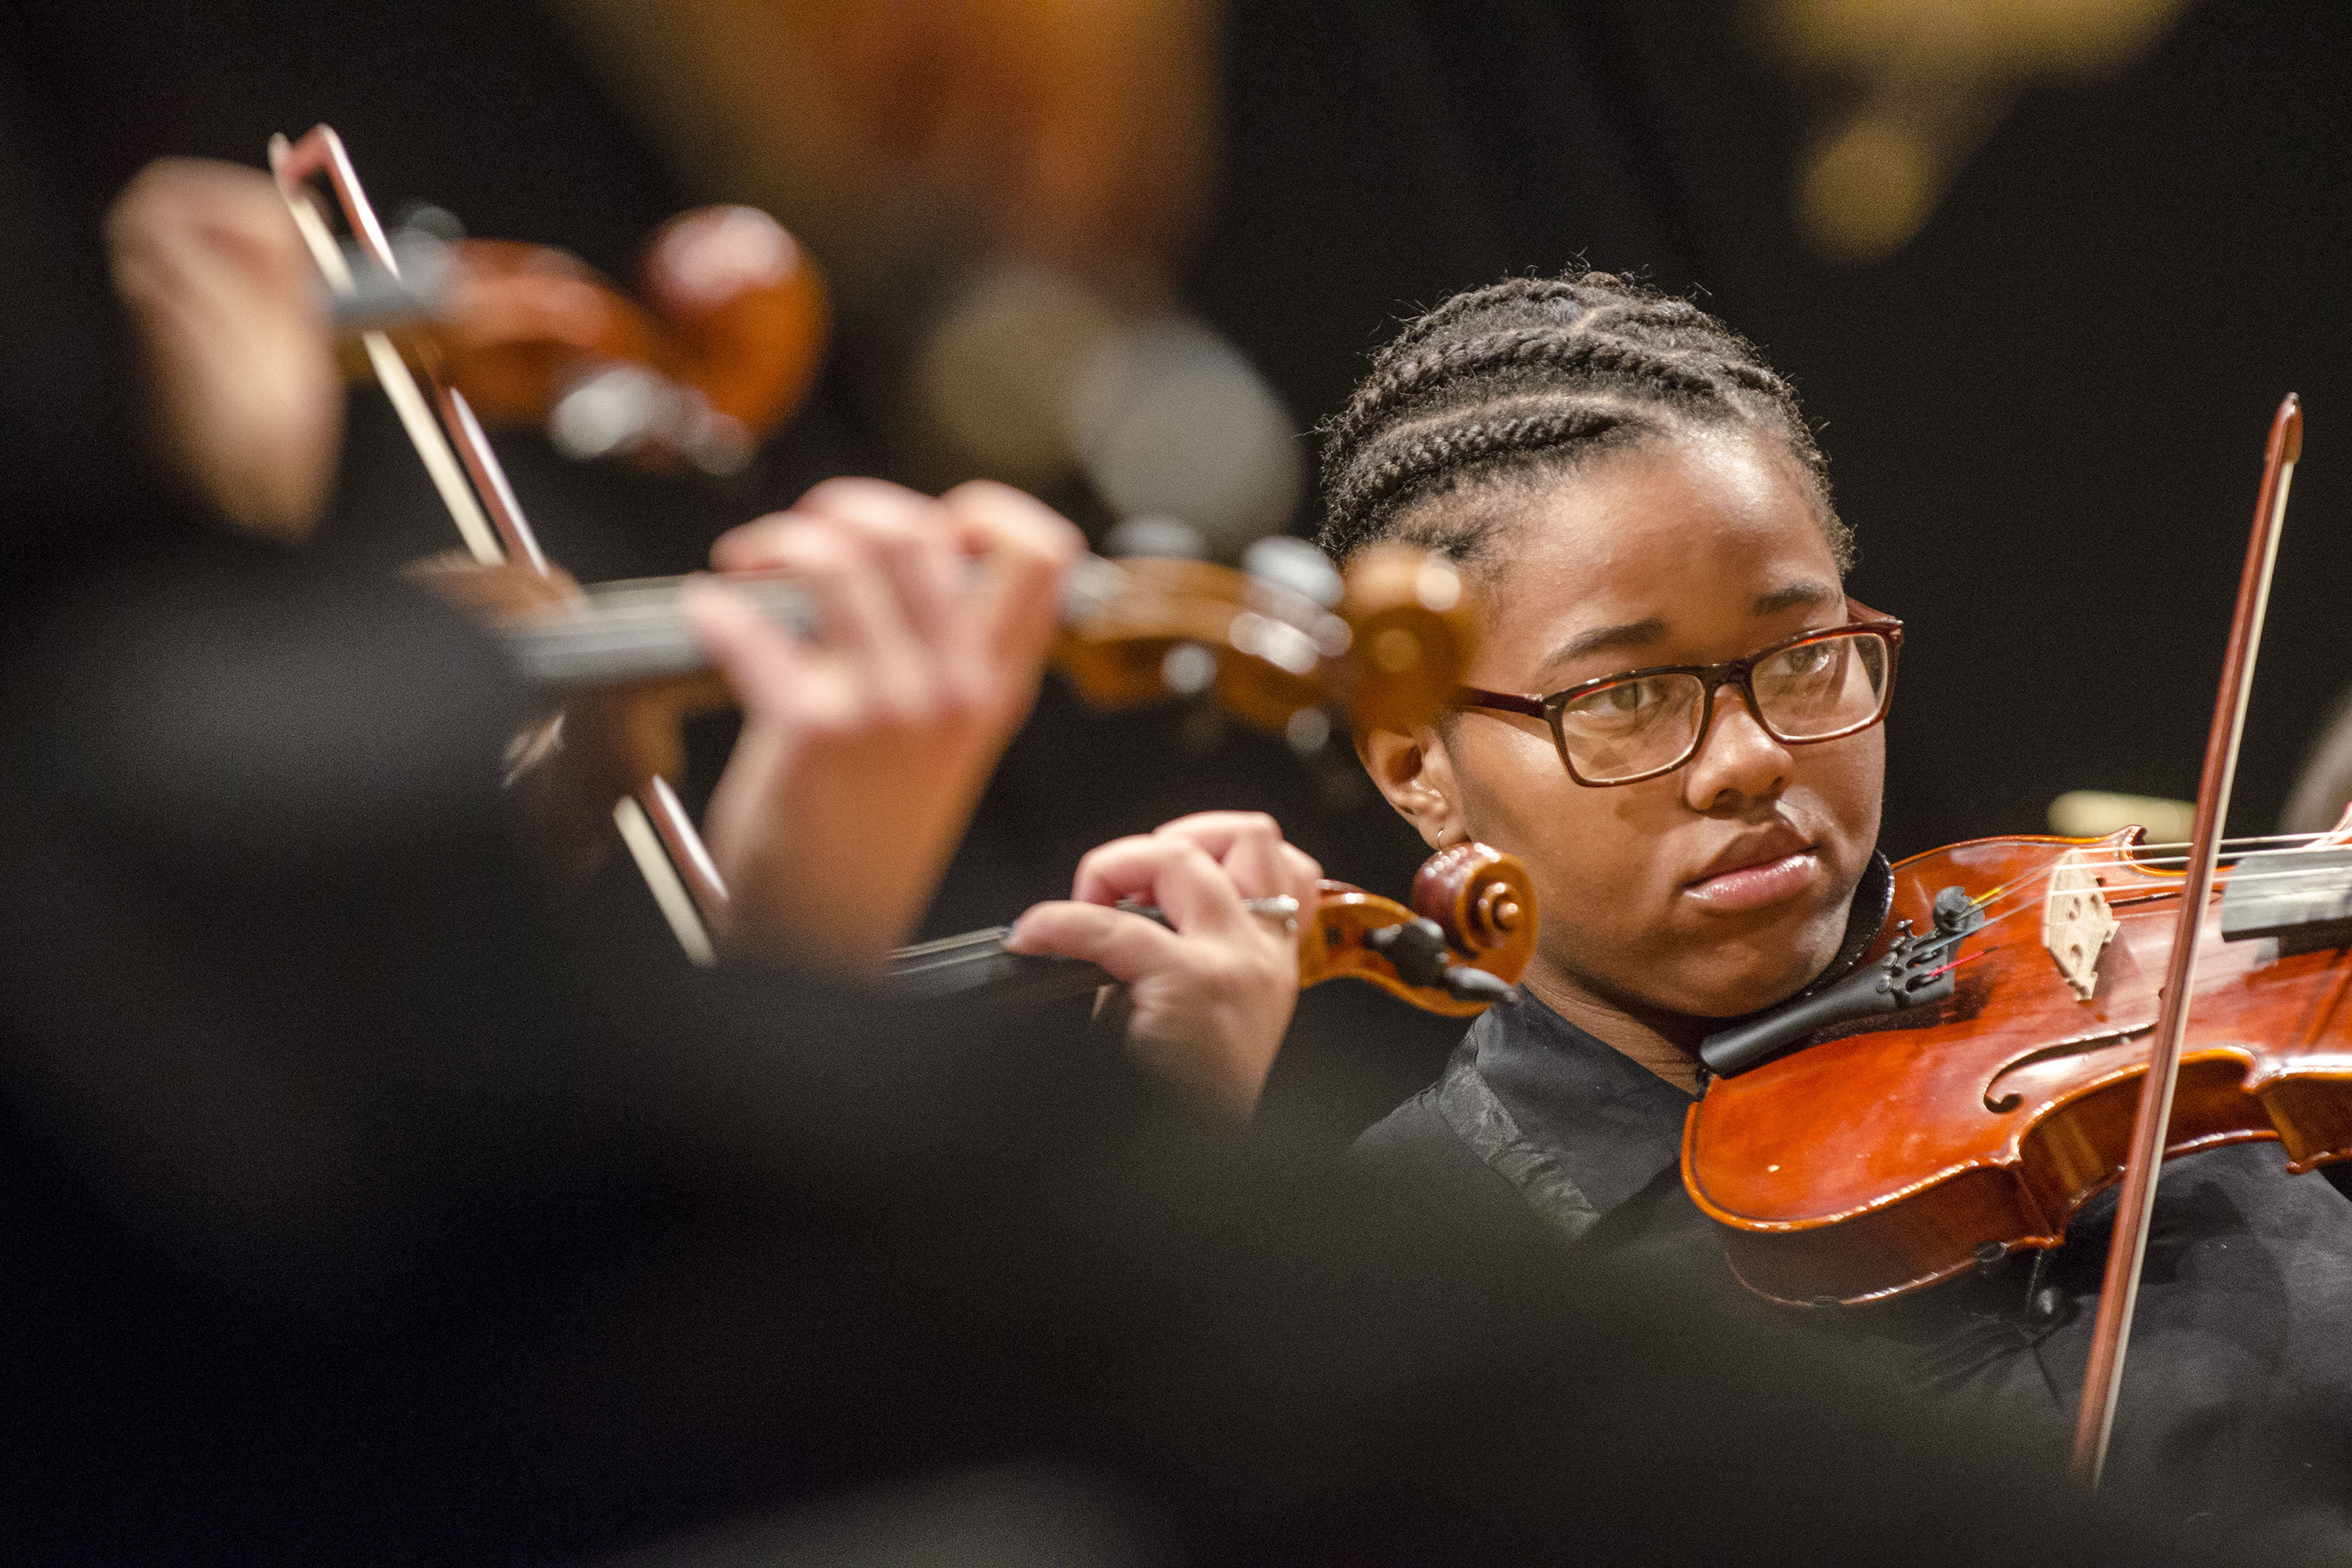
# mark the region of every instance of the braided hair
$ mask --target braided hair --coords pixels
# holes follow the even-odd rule
[[[1338,561],[1386,538],[1443,551],[1473,566],[1484,560],[1497,521],[1490,509],[1431,507],[1428,502],[1475,488],[1555,477],[1589,458],[1673,432],[1747,425],[1780,438],[1815,493],[1821,522],[1841,572],[1852,564],[1852,534],[1832,507],[1825,458],[1801,415],[1792,387],[1764,363],[1753,345],[1695,304],[1604,272],[1588,271],[1553,279],[1520,278],[1456,295],[1413,321],[1384,349],[1342,413],[1323,426],[1326,514],[1319,542]]]

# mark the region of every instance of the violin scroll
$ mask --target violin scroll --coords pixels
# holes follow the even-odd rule
[[[1069,622],[1054,660],[1085,700],[1099,709],[1115,710],[1213,689],[1220,705],[1255,727],[1287,736],[1303,751],[1315,751],[1330,732],[1328,710],[1344,707],[1359,725],[1407,730],[1438,713],[1461,679],[1475,633],[1467,594],[1454,567],[1440,556],[1407,546],[1384,546],[1364,552],[1341,578],[1330,573],[1336,603],[1318,602],[1305,584],[1199,561],[1167,557],[1090,558],[1081,563],[1066,611]]]
[[[1438,852],[1415,875],[1412,908],[1341,882],[1322,881],[1313,921],[1303,924],[1300,937],[1302,984],[1346,974],[1370,983],[1427,1012],[1468,1017],[1511,995],[1535,949],[1537,905],[1532,881],[1517,858],[1481,844],[1466,843]]]
[[[271,161],[290,200],[309,180],[328,177],[351,220],[355,243],[343,257],[332,315],[346,342],[367,332],[389,332],[407,360],[460,394],[486,424],[543,426],[558,448],[581,460],[620,455],[651,469],[688,466],[719,477],[737,471],[807,395],[821,364],[829,316],[822,272],[782,225],[754,207],[726,205],[695,209],[671,219],[650,240],[639,265],[640,300],[561,248],[517,241],[446,237],[420,226],[387,234],[366,202],[339,140],[322,125],[296,143],[274,142]],[[355,357],[346,368],[362,375],[368,367]]]
[[[1537,898],[1527,869],[1517,858],[1475,842],[1465,842],[1436,852],[1417,871],[1411,896],[1415,912],[1439,925],[1450,947],[1488,971],[1515,983],[1533,955],[1537,931]]]

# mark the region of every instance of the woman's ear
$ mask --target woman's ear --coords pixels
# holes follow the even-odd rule
[[[1469,836],[1461,819],[1450,757],[1441,738],[1433,729],[1417,729],[1411,733],[1387,730],[1360,731],[1356,739],[1358,754],[1381,793],[1417,830],[1433,849],[1462,841]]]

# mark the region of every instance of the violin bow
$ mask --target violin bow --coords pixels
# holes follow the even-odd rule
[[[2198,963],[2199,939],[2215,874],[2222,825],[2227,814],[2290,484],[2301,452],[2303,423],[2298,397],[2289,393],[2274,415],[2267,443],[2264,468],[2201,771],[2192,836],[2154,1044],[2138,1098],[2114,1231],[2109,1245],[2074,1437],[2072,1466],[2077,1481],[2095,1489],[2103,1475],[2143,1264],[2157,1183],[2163,1160]]]
[[[473,557],[487,566],[518,556],[543,578],[554,575],[485,433],[465,396],[426,365],[423,376],[433,395],[430,406],[397,348],[383,331],[369,331],[361,339],[375,374]],[[624,796],[613,809],[616,826],[679,945],[694,963],[708,966],[716,961],[708,922],[726,908],[728,892],[689,816],[666,779],[657,774],[633,796]],[[309,182],[325,175],[353,236],[373,262],[397,279],[399,263],[337,132],[320,123],[296,142],[276,134],[268,147],[271,168],[280,194],[331,292],[349,296],[357,288],[351,268],[309,193]]]

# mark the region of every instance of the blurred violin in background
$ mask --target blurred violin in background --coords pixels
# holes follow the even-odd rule
[[[671,219],[651,238],[640,260],[636,298],[563,250],[538,244],[459,237],[453,217],[425,207],[387,235],[397,272],[355,246],[345,256],[353,288],[332,297],[332,318],[347,344],[369,330],[387,331],[413,363],[428,363],[491,426],[541,426],[560,451],[581,461],[618,456],[652,469],[688,468],[720,477],[740,469],[765,438],[790,418],[810,390],[824,358],[827,300],[820,268],[780,223],[754,207],[728,205],[697,208]]]
[[[1347,719],[1407,727],[1438,712],[1471,656],[1475,623],[1460,577],[1444,559],[1404,545],[1365,552],[1343,574],[1307,542],[1273,536],[1252,548],[1240,569],[1176,557],[1080,557],[1064,593],[1053,663],[1089,708],[1110,712],[1177,698],[1199,698],[1312,755],[1328,743]],[[447,556],[420,565],[423,580],[487,618],[520,677],[562,707],[565,762],[536,781],[558,860],[575,865],[593,860],[613,799],[649,793],[664,796],[684,768],[679,723],[689,715],[731,705],[734,699],[689,629],[682,609],[683,577],[579,585],[557,571]],[[733,574],[727,578],[779,624],[808,636],[819,631],[813,606],[788,576]],[[725,892],[698,862],[688,862],[686,883],[707,910],[725,902]]]

